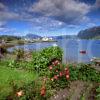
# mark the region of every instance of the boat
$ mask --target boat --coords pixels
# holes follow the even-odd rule
[[[84,50],[80,50],[81,55],[82,54],[86,54],[86,51]]]

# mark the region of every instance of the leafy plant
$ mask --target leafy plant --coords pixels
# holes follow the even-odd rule
[[[96,96],[96,100],[100,100],[100,86],[98,86],[96,90],[97,94]]]
[[[23,60],[24,56],[24,50],[22,49],[15,49],[15,51],[14,51],[16,55],[16,61],[18,61]]]
[[[43,72],[44,69],[46,72],[47,68],[47,67],[50,61],[55,58],[61,60],[62,60],[62,50],[58,47],[49,47],[47,48],[46,48],[42,50],[37,52],[33,52],[33,63],[34,69],[38,71],[40,74],[41,70]]]

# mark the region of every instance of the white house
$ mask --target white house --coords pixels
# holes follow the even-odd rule
[[[48,41],[50,39],[47,37],[43,37],[42,40],[44,41]]]

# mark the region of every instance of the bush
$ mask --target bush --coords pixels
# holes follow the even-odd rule
[[[95,69],[90,67],[90,65],[85,64],[80,68],[79,69],[79,79],[83,80],[88,81],[100,82],[100,72],[96,70]]]
[[[65,88],[67,85],[68,87],[68,85],[70,78],[70,73],[68,67],[67,65],[67,67],[63,65],[57,60],[53,61],[51,65],[50,64],[48,68],[49,70],[49,74],[50,72],[49,76],[49,80],[51,80],[51,82],[50,83],[53,88],[59,88],[57,89],[61,88]]]
[[[90,81],[96,82],[100,82],[100,72],[96,70],[95,69],[90,67],[90,65],[86,64],[80,64],[82,65],[78,65],[75,67],[71,66],[73,65],[69,66],[70,74],[70,80],[72,81],[77,80]],[[78,66],[78,67],[77,68],[77,66]]]
[[[0,54],[4,54],[7,53],[7,49],[4,47],[0,47]]]
[[[22,49],[15,49],[15,51],[14,51],[16,55],[16,61],[18,61],[23,60],[24,56],[24,50]]]
[[[60,60],[61,62],[62,60],[62,50],[58,47],[49,47],[47,48],[46,48],[42,50],[37,52],[33,52],[33,63],[34,69],[38,71],[38,72],[43,71],[47,71],[47,67],[50,61],[55,58]]]

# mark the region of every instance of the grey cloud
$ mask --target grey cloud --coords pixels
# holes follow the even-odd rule
[[[27,11],[22,8],[21,10],[23,11],[21,11],[15,12],[10,10],[9,7],[8,7],[2,3],[0,3],[0,21],[6,21],[15,19],[16,20],[21,20],[26,21],[31,20],[29,19],[33,17],[27,12],[25,12]]]
[[[7,8],[4,4],[0,3],[0,11],[3,10],[7,10]]]
[[[10,11],[9,12],[9,8],[2,3],[0,3],[0,21],[4,21],[12,19],[16,19],[17,18],[21,16],[17,13]]]
[[[100,0],[96,0],[95,6],[98,8],[100,8]]]
[[[72,24],[72,23],[74,24],[79,22],[83,20],[86,15],[90,10],[90,6],[84,3],[78,2],[80,1],[70,0],[39,0],[39,2],[35,2],[37,3],[33,4],[32,7],[28,10],[32,12],[37,12],[43,14],[43,15],[48,17],[52,17],[60,21],[64,22],[68,24]]]
[[[40,31],[47,30],[51,31],[56,29],[60,29],[66,25],[65,23],[59,21],[46,17],[38,17],[40,18],[35,18],[31,19],[31,26],[29,27],[32,27],[32,30]]]

